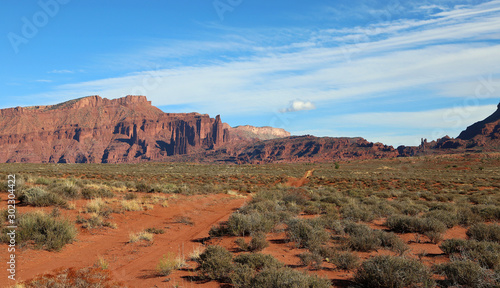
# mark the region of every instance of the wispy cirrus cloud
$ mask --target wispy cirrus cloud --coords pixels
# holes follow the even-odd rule
[[[292,99],[309,99],[292,103],[284,110],[288,112],[312,109],[316,107],[333,107],[339,102],[352,102],[383,97],[407,97],[456,97],[464,98],[476,96],[481,77],[496,79],[500,74],[500,12],[500,0],[496,0],[474,5],[452,6],[451,1],[423,2],[412,8],[419,13],[429,13],[426,17],[406,18],[395,13],[404,13],[395,7],[387,12],[395,14],[364,26],[335,29],[328,27],[321,29],[292,28],[243,33],[247,30],[229,29],[221,41],[174,41],[167,44],[163,41],[145,49],[130,54],[106,55],[101,59],[104,65],[125,67],[139,71],[102,79],[55,86],[53,91],[34,96],[65,100],[76,97],[98,94],[111,99],[129,94],[145,94],[156,105],[187,105],[208,113],[228,115],[253,115],[283,111],[283,104]],[[398,125],[391,122],[370,121],[378,119],[394,119],[401,116],[409,116],[414,119],[434,119],[430,116],[445,112],[430,106],[428,115],[423,112],[417,115],[382,114],[367,114],[363,115],[370,125],[388,127]],[[500,89],[495,89],[488,97],[495,97]],[[348,122],[349,118],[342,116],[336,120]],[[415,91],[425,91],[423,95],[415,96]],[[430,121],[440,125],[443,121]],[[430,130],[434,126],[424,126]],[[316,128],[325,131],[321,126]]]

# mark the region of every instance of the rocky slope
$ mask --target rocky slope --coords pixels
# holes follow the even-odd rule
[[[400,156],[410,156],[432,154],[459,153],[464,152],[477,152],[500,151],[500,104],[498,104],[497,109],[493,114],[481,121],[477,122],[463,130],[457,138],[452,138],[448,136],[429,142],[425,139],[422,139],[421,145],[417,147],[411,147],[401,146],[397,148]]]
[[[97,96],[90,96],[50,106],[19,107],[0,110],[0,162],[71,163],[116,163],[158,160],[168,156],[187,154],[197,150],[215,149],[229,141],[229,133],[218,115],[214,120],[205,114],[192,113],[184,114],[165,113],[155,107],[143,96],[132,96],[111,100]]]

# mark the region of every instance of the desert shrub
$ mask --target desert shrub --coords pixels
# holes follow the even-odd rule
[[[155,234],[163,234],[166,232],[163,229],[151,227],[151,228],[144,229],[146,230],[144,231],[150,233]]]
[[[500,225],[496,224],[490,224],[490,225],[482,223],[481,223],[473,225],[469,228],[467,232],[467,236],[471,239],[473,239],[479,241],[490,241],[500,243]]]
[[[336,269],[347,270],[352,270],[358,267],[359,266],[360,258],[354,253],[346,251],[347,252],[339,252],[335,254],[334,255],[330,260],[329,258],[329,262],[333,264],[338,268]]]
[[[322,225],[317,221],[313,221],[301,219],[292,219],[287,222],[287,227],[286,232],[289,239],[297,244],[297,246],[302,247],[311,248],[318,247],[322,244],[329,239],[329,235]]]
[[[482,288],[491,287],[498,287],[499,282],[491,271],[483,268],[477,263],[472,261],[467,260],[465,261],[454,261],[447,263],[436,265],[434,267],[435,272],[444,275],[446,279],[444,285],[447,287],[451,286],[460,287]]]
[[[96,186],[85,186],[81,191],[82,197],[85,199],[107,198],[111,198],[114,197],[114,194],[108,187],[104,186],[100,186],[94,187]]]
[[[135,185],[135,188],[137,192],[145,192],[149,193],[154,191],[153,187],[149,184],[143,181],[139,182],[138,181]]]
[[[331,287],[331,283],[327,279],[323,279],[316,276],[309,275],[289,268],[282,268],[280,269],[266,269],[262,271],[256,275],[252,282],[252,287],[257,288],[266,288],[270,287],[277,288],[293,288],[297,287],[310,288],[327,288]]]
[[[481,217],[475,213],[474,213],[470,207],[462,207],[457,210],[457,218],[460,225],[469,226],[469,225],[477,223],[481,221]]]
[[[433,210],[428,212],[423,216],[426,218],[433,218],[438,220],[445,224],[447,228],[451,228],[459,224],[459,218],[458,218],[456,213],[454,212],[439,210]]]
[[[51,288],[55,287],[66,288],[72,287],[73,288],[102,288],[100,287],[113,288],[124,287],[122,283],[112,281],[111,271],[98,267],[89,267],[85,268],[79,269],[74,268],[62,269],[50,274],[45,274],[38,276],[31,280],[22,283],[22,287],[31,288]]]
[[[53,184],[53,180],[49,178],[41,177],[37,177],[34,182],[34,184],[42,185],[46,185],[46,186],[51,184],[52,182]]]
[[[34,211],[36,212],[31,212],[20,215],[16,239],[20,245],[29,241],[33,241],[36,248],[50,250],[59,250],[67,244],[72,242],[75,239],[77,232],[75,228],[71,222],[57,218],[55,218],[41,211]],[[4,238],[4,241],[9,239]]]
[[[496,205],[477,205],[471,207],[472,212],[473,212],[478,215],[485,221],[487,221],[500,220],[500,207]]]
[[[202,253],[197,261],[199,265],[199,273],[202,277],[213,280],[226,281],[230,279],[230,275],[232,268],[232,257],[231,253],[224,248],[220,246],[214,246],[212,245],[207,247],[205,251]]]
[[[388,248],[392,251],[396,252],[400,255],[403,255],[408,249],[409,251],[409,246],[401,239],[395,234],[391,232],[390,233],[383,231],[375,231],[376,234],[381,243],[380,244],[381,247]]]
[[[414,232],[423,234],[430,231],[439,233],[443,233],[446,229],[446,225],[440,221],[436,219],[432,218],[419,218],[403,215],[396,215],[388,218],[385,225],[391,230],[398,233],[412,233]]]
[[[439,232],[433,231],[427,231],[423,233],[430,241],[431,243],[436,244],[437,244],[443,240],[443,234]]]
[[[238,238],[233,242],[243,251],[249,251],[249,243],[246,242],[244,238]]]
[[[347,242],[347,247],[353,250],[358,251],[368,252],[377,249],[382,243],[377,234],[372,230],[368,231],[370,232],[364,233],[358,233],[360,232],[351,233],[349,238]]]
[[[260,251],[268,247],[269,246],[269,242],[266,239],[266,234],[262,232],[257,232],[253,234],[249,245],[249,250],[252,251]]]
[[[232,270],[234,270],[230,274],[230,281],[233,286],[237,288],[250,288],[252,287],[252,283],[257,272],[253,269],[247,265],[244,265],[239,263],[235,263],[233,266]]]
[[[77,199],[81,197],[81,193],[80,192],[81,188],[77,185],[76,186],[75,182],[66,180],[65,182],[50,185],[48,189],[53,193],[57,194],[68,199]]]
[[[433,285],[433,282],[430,271],[421,263],[416,260],[399,257],[389,256],[376,256],[361,264],[360,268],[356,272],[354,276],[354,280],[360,287],[379,288],[392,288],[415,287],[428,287]]]
[[[239,255],[234,258],[234,262],[237,263],[248,266],[253,270],[259,271],[263,269],[278,269],[283,267],[283,264],[271,255],[258,253],[245,253]]]
[[[276,218],[273,219],[272,215],[268,214],[264,214],[254,211],[249,214],[237,213],[233,213],[229,218],[226,224],[227,228],[227,232],[231,235],[238,236],[242,236],[249,235],[255,232],[262,232],[266,233],[271,231],[277,223]]]
[[[343,219],[354,221],[362,221],[367,222],[372,221],[375,217],[371,209],[368,209],[367,205],[357,204],[349,204],[344,206],[339,210]]]
[[[314,215],[321,214],[322,212],[321,205],[318,203],[309,201],[309,202],[303,209],[304,214],[309,215]]]
[[[162,276],[166,276],[170,275],[173,271],[178,269],[182,267],[183,260],[178,257],[176,257],[174,253],[170,252],[166,255],[163,255],[156,266],[155,270],[158,275]]]
[[[23,204],[39,207],[51,206],[53,205],[65,207],[67,203],[61,196],[47,191],[40,187],[32,187],[27,189],[22,192],[18,199],[22,205]]]
[[[124,197],[124,200],[132,200],[137,199],[138,195],[137,197],[137,194],[133,193],[126,193]]]
[[[478,262],[481,266],[487,268],[496,269],[500,267],[500,244],[492,242],[481,242],[473,240],[455,239],[446,240],[439,246],[444,253],[449,254],[455,258],[461,260],[470,260]]]
[[[324,259],[323,258],[319,253],[312,252],[305,252],[298,255],[302,265],[305,266],[310,267],[314,269],[319,269],[321,266]]]
[[[428,211],[428,207],[424,205],[418,204],[417,204],[413,201],[409,200],[406,200],[402,201],[393,201],[395,202],[391,204],[399,210],[404,214],[406,215],[415,216],[419,214],[420,213]]]

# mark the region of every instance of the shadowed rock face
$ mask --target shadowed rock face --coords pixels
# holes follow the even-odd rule
[[[457,138],[463,140],[470,140],[474,139],[483,142],[486,140],[496,140],[500,139],[500,104],[498,104],[497,109],[494,113],[485,119],[474,124],[470,126],[465,130],[461,132]]]
[[[90,96],[50,106],[19,107],[0,110],[0,162],[65,163],[117,163],[156,160],[169,156],[186,154],[196,151],[216,148],[229,141],[229,133],[218,116],[214,119],[205,114],[191,113],[165,113],[155,107],[143,96],[127,96],[122,98],[111,100],[97,96]]]

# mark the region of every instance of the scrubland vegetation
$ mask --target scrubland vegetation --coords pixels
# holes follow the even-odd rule
[[[177,253],[158,256],[151,269],[160,277],[169,277],[189,262],[194,264],[192,281],[216,281],[236,287],[329,287],[337,285],[335,278],[315,275],[337,275],[341,272],[348,276],[343,285],[358,287],[499,287],[500,280],[500,157],[496,154],[471,155],[344,162],[325,164],[282,164],[229,166],[224,165],[172,164],[155,163],[124,165],[42,165],[26,164],[0,165],[0,172],[18,171],[20,180],[17,194],[20,207],[33,207],[33,211],[18,214],[19,240],[25,248],[58,250],[78,239],[78,230],[112,229],[117,227],[113,215],[142,212],[167,206],[178,195],[190,196],[220,193],[250,196],[246,204],[224,221],[211,227],[204,248],[193,252],[189,258],[179,257]],[[149,245],[166,232],[164,228],[146,226],[143,230],[132,229],[127,243],[143,243]],[[288,187],[288,177],[299,177],[312,168],[314,173],[302,187]],[[270,254],[277,247],[286,247],[295,264],[285,263]],[[177,216],[170,223],[192,225],[197,220],[184,216]],[[70,211],[76,215],[73,222],[59,215]],[[429,254],[419,247],[435,247],[439,253]],[[1,241],[8,241],[3,232]],[[102,274],[103,281],[112,281]],[[72,277],[81,272],[71,271]],[[101,270],[91,270],[100,275]],[[61,275],[69,275],[66,269]]]

